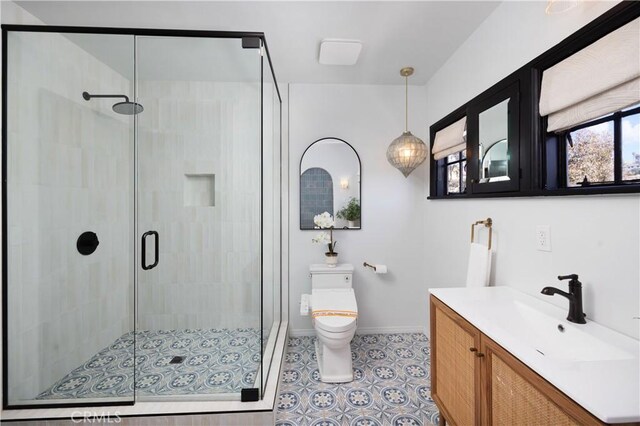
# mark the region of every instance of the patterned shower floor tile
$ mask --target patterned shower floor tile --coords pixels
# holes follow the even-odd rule
[[[116,397],[132,397],[135,389],[136,396],[162,395],[184,395],[240,392],[242,388],[253,387],[256,373],[260,362],[260,333],[259,329],[200,329],[140,331],[134,336],[133,332],[127,333],[105,348],[40,394],[37,399],[62,399]]]
[[[315,337],[292,337],[289,341],[281,378],[280,391],[277,402],[276,426],[375,426],[382,425],[405,426],[426,426],[438,423],[439,414],[436,406],[430,395],[430,362],[428,337],[421,333],[404,334],[380,334],[356,335],[351,343],[354,377],[354,382],[341,384],[321,383],[315,353]]]

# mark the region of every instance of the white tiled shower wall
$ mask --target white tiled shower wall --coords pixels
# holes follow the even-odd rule
[[[132,197],[132,123],[131,118],[112,114],[110,101],[85,101],[81,95],[83,91],[118,93],[131,93],[129,81],[62,36],[54,34],[15,33],[9,37],[8,112],[8,218],[9,336],[8,355],[11,399],[30,399],[121,335],[132,329],[133,282],[131,273]],[[83,231],[96,231],[101,245],[91,256],[81,256],[76,249],[76,240]]]
[[[219,327],[260,327],[260,83],[225,83],[190,81],[140,81],[138,88],[139,99],[145,107],[144,113],[139,115],[139,201],[140,233],[153,229],[160,233],[160,262],[155,269],[139,274],[138,295],[138,324],[140,329],[206,328]],[[184,206],[185,175],[206,175],[214,175],[215,189],[215,206]]]

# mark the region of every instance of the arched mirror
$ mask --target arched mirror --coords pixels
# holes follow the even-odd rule
[[[503,180],[509,180],[508,165],[508,136],[509,112],[508,110],[509,98],[486,110],[481,112],[479,116],[479,146],[480,174],[479,172],[480,183],[491,182]]]
[[[335,229],[361,230],[361,164],[359,156],[353,147],[345,141],[337,138],[323,138],[312,143],[304,152],[300,164],[300,230],[307,230],[317,229],[313,220],[315,215],[328,211],[335,219]]]
[[[508,143],[507,139],[503,139],[488,146],[481,160],[481,182],[504,180],[508,180]]]

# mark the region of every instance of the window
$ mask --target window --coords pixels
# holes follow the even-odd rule
[[[625,115],[627,111],[623,111],[623,115],[621,118],[621,133],[622,177],[622,181],[640,181],[640,108],[635,108],[635,114],[631,109],[631,114]]]
[[[575,127],[564,132],[566,173],[564,177],[567,187],[574,187],[598,185],[615,185],[640,182],[640,104],[601,118]]]
[[[567,186],[572,187],[597,183],[614,183],[614,154],[613,121],[607,121],[602,123],[588,126],[567,133]]]
[[[463,150],[457,153],[448,155],[445,160],[444,166],[446,169],[446,182],[447,194],[451,194],[466,193],[466,150]]]
[[[640,2],[622,2],[577,32],[457,108],[430,126],[430,141],[429,200],[529,196],[569,196],[574,195],[640,193],[640,99],[637,88],[640,83],[640,64],[637,60],[640,44],[637,29],[640,24]],[[484,119],[484,113],[509,98],[507,134],[485,137],[484,126],[492,121]],[[489,149],[492,142],[499,142],[493,149]],[[466,128],[469,140],[463,136]]]

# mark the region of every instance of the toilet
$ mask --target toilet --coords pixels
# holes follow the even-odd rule
[[[321,381],[328,383],[336,383],[351,382],[353,378],[352,361],[350,343],[355,334],[357,322],[358,310],[352,284],[353,273],[354,267],[349,264],[342,264],[332,267],[322,264],[315,264],[310,266],[312,292],[309,302],[313,324],[317,337],[315,346]]]

